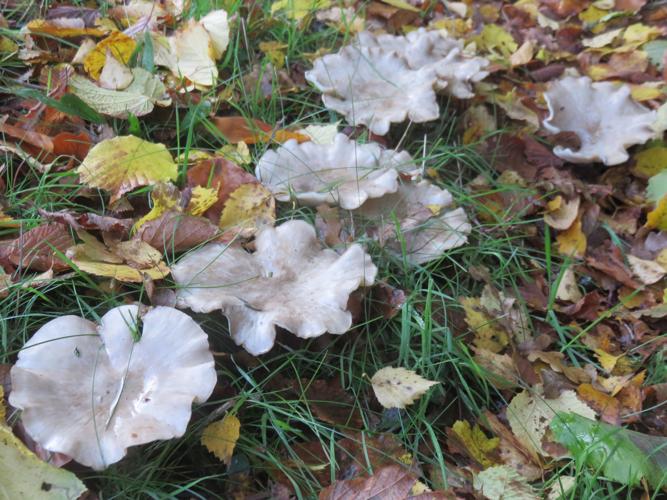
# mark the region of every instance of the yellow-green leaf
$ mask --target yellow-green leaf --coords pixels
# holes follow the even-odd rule
[[[77,170],[81,180],[86,185],[111,191],[111,202],[118,200],[123,194],[138,187],[177,179],[177,166],[167,148],[162,144],[148,142],[134,136],[120,136],[102,142],[93,147]]]
[[[252,234],[261,224],[272,224],[275,220],[275,200],[271,192],[262,185],[255,183],[247,183],[240,186],[230,194],[229,198],[226,202],[220,218],[219,225],[221,229],[238,231],[242,235]]]
[[[472,457],[485,468],[492,466],[496,463],[489,455],[492,452],[499,446],[500,438],[488,438],[481,429],[479,425],[472,427],[468,421],[456,421],[452,428],[455,434],[464,445]]]
[[[112,33],[106,38],[97,43],[94,49],[88,53],[84,59],[84,69],[93,79],[99,79],[102,70],[105,64],[107,55],[107,50],[120,62],[127,64],[136,46],[134,39],[118,31]]]
[[[62,499],[62,500],[79,498],[86,490],[85,485],[72,473],[64,469],[60,469],[41,460],[32,452],[17,438],[13,434],[8,426],[0,425],[0,498],[15,499],[46,500]]]
[[[208,451],[212,453],[221,461],[227,465],[230,464],[234,449],[237,441],[240,435],[240,421],[235,415],[227,414],[223,419],[209,424],[204,430],[201,439],[201,444],[206,447]]]

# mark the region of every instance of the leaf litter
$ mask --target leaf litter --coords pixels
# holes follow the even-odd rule
[[[67,468],[82,476],[92,493],[106,494],[101,482],[78,465],[59,468],[44,461],[62,452],[81,465],[101,470],[124,458],[128,447],[193,433],[211,454],[207,467],[225,467],[235,480],[205,483],[219,495],[302,495],[301,487],[323,498],[558,498],[579,488],[578,469],[631,488],[664,491],[667,418],[662,324],[667,316],[667,158],[664,132],[667,128],[667,8],[658,1],[575,2],[546,0],[472,2],[371,1],[362,9],[355,3],[283,2],[198,12],[189,2],[150,3],[131,0],[104,11],[66,4],[46,9],[44,18],[6,14],[0,48],[15,67],[0,124],[5,161],[0,166],[0,300],[16,303],[11,316],[22,316],[21,293],[45,297],[52,308],[35,323],[27,323],[5,357],[12,384],[4,384],[2,470],[11,472],[9,493],[25,494],[33,475],[51,487],[30,497],[78,497],[85,487]],[[465,260],[485,241],[519,240],[521,272],[509,277]],[[292,374],[269,356],[300,351],[335,357],[342,353],[358,362],[340,377],[333,371]],[[438,367],[465,358],[470,379],[489,388],[483,405],[464,404],[453,411],[447,398],[458,391]],[[265,424],[250,424],[258,390],[293,405],[286,414],[272,414],[282,441],[267,442]],[[93,284],[77,317],[57,310],[59,285]],[[451,265],[470,275],[471,289],[444,286],[447,307],[422,301],[451,276]],[[448,360],[408,355],[420,337],[424,353],[436,352],[432,324],[446,324]],[[328,30],[333,38],[300,48],[276,35],[279,26],[310,34]],[[378,350],[369,335],[389,324],[400,325],[400,348]],[[430,441],[410,438],[398,430],[416,416],[432,420]],[[302,104],[307,112],[264,113],[247,99]],[[236,406],[223,417],[204,402],[212,395]],[[434,169],[442,141],[463,147]],[[404,277],[425,271],[430,274],[427,292]],[[489,168],[466,170],[464,150]],[[308,427],[295,408],[305,408],[320,427]],[[440,127],[449,115],[461,118],[446,135]],[[253,431],[263,435],[263,447],[248,450]],[[281,468],[264,461],[275,450],[285,460]],[[118,310],[131,311],[132,321],[118,320]],[[237,371],[249,385],[229,379]],[[416,317],[420,334],[409,331]],[[369,379],[362,363],[374,367]]]

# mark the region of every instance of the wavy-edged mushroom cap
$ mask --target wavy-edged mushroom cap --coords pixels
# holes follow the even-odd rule
[[[348,296],[359,287],[372,285],[378,270],[360,245],[354,243],[341,255],[322,247],[316,237],[314,228],[304,221],[293,220],[276,227],[267,227],[261,230],[256,239],[256,253],[250,254],[238,245],[209,244],[185,256],[173,268],[172,275],[180,288],[177,293],[177,305],[199,312],[209,312],[220,308],[228,319],[231,335],[237,344],[242,345],[250,354],[258,355],[270,350],[275,340],[275,327],[279,326],[303,338],[317,337],[325,333],[342,334],[351,329],[352,317],[347,308]]]
[[[463,208],[446,211],[453,201],[450,193],[433,185],[429,181],[423,180],[419,182],[401,184],[396,193],[386,195],[381,198],[369,200],[356,211],[372,225],[377,228],[379,239],[388,240],[388,247],[395,253],[401,254],[403,242],[396,240],[397,230],[400,230],[401,238],[405,244],[406,258],[413,265],[422,264],[438,258],[447,250],[464,245],[472,228]],[[400,224],[398,229],[395,223],[396,218]]]
[[[549,115],[543,122],[544,127],[549,133],[573,132],[580,138],[581,146],[578,151],[562,146],[555,146],[554,154],[572,163],[584,163],[599,161],[607,165],[615,165],[627,161],[629,156],[626,150],[630,146],[647,142],[656,135],[653,127],[656,117],[655,113],[632,99],[630,87],[626,84],[618,85],[611,82],[593,82],[587,77],[573,77],[569,76],[552,83],[544,95],[549,109]]]
[[[305,205],[316,206],[321,204],[338,205],[345,209],[356,209],[369,198],[375,198],[397,190],[399,171],[411,176],[419,174],[408,152],[396,152],[392,150],[385,150],[377,143],[359,144],[343,134],[337,134],[332,144],[319,144],[312,142],[299,143],[295,140],[289,140],[276,150],[269,150],[260,159],[256,168],[256,174],[260,181],[270,189],[279,201],[288,201],[292,192],[298,201]]]
[[[420,28],[409,33],[405,36],[396,36],[388,34],[376,35],[366,31],[358,34],[356,41],[356,45],[368,47],[378,47],[388,51],[393,51],[403,58],[411,69],[433,68],[437,74],[436,88],[461,99],[466,99],[474,97],[472,83],[480,81],[490,74],[484,69],[489,65],[489,61],[483,57],[466,55],[463,51],[463,42],[444,35],[441,31]]]
[[[102,317],[99,325],[77,316],[63,316],[47,323],[26,343],[11,371],[12,390],[9,399],[12,405],[23,410],[22,421],[29,435],[45,449],[69,455],[81,464],[100,470],[122,459],[130,446],[182,436],[190,419],[192,402],[205,402],[213,391],[217,377],[206,334],[188,314],[169,307],[154,307],[139,320],[143,327],[137,327],[138,306],[127,305],[112,309]],[[137,343],[132,338],[138,328],[142,337]]]
[[[374,134],[383,135],[388,132],[391,123],[398,123],[408,119],[418,123],[434,120],[440,116],[434,88],[436,76],[434,68],[410,69],[405,60],[396,53],[377,47],[367,47],[345,46],[337,54],[329,54],[315,60],[313,69],[305,73],[306,79],[321,91],[324,105],[344,115],[349,123],[353,125],[365,124]]]

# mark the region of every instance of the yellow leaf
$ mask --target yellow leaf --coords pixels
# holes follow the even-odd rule
[[[661,146],[655,146],[638,152],[634,157],[635,163],[632,172],[636,175],[647,179],[659,173],[667,168],[667,147]]]
[[[521,46],[518,50],[511,55],[510,60],[512,67],[520,66],[528,63],[532,61],[534,53],[534,46],[532,42],[527,40]]]
[[[664,89],[649,85],[631,85],[631,95],[633,99],[640,102],[645,101],[656,99],[660,99],[664,94]]]
[[[527,479],[521,475],[512,467],[508,465],[499,465],[489,468],[475,475],[473,479],[473,487],[485,498],[489,500],[537,500],[540,498],[534,488],[528,484]]]
[[[657,204],[655,208],[647,214],[647,218],[646,222],[645,227],[649,229],[658,229],[662,231],[667,231],[667,197],[663,197]]]
[[[466,317],[465,321],[474,333],[474,343],[477,348],[485,349],[494,353],[500,352],[509,342],[509,335],[501,326],[497,324],[495,319],[489,316],[482,308],[480,298],[462,297],[458,300],[463,305]]]
[[[620,358],[624,356],[623,354],[616,356],[606,352],[601,349],[595,349],[594,351],[597,358],[599,362],[602,367],[606,372],[611,373],[614,369],[616,365]]]
[[[177,179],[177,166],[174,162],[170,153],[163,144],[147,142],[134,136],[119,136],[99,143],[92,148],[77,170],[82,182],[90,187],[95,187],[105,189],[111,192],[111,203],[115,202],[125,193],[138,187]]]
[[[371,383],[376,397],[382,406],[386,408],[403,408],[414,403],[418,399],[432,386],[438,384],[439,382],[428,380],[418,375],[416,372],[399,367],[395,368],[389,367],[384,367],[375,373],[371,379]]]
[[[4,423],[5,425],[6,413],[6,409],[4,403],[4,389],[1,383],[0,385],[0,425],[1,427]]]
[[[578,16],[581,21],[588,24],[592,24],[597,22],[608,14],[608,12],[604,10],[598,8],[592,5],[585,9],[584,11],[580,12]]]
[[[624,46],[638,46],[661,35],[660,29],[640,23],[636,23],[627,27],[623,35]]]
[[[560,232],[557,236],[558,251],[562,255],[572,256],[580,258],[584,256],[587,246],[587,242],[585,234],[582,231],[582,223],[579,217],[570,227],[570,228],[565,231]]]
[[[247,183],[240,186],[230,194],[229,198],[226,202],[220,217],[219,226],[222,229],[232,229],[243,233],[254,232],[258,226],[267,223],[273,223],[275,220],[275,200],[271,192],[261,184]]]
[[[86,28],[84,27],[69,27],[65,25],[59,26],[55,20],[50,20],[36,19],[28,23],[26,27],[30,33],[49,35],[60,38],[69,38],[87,36],[99,37],[107,34],[109,30],[105,28],[97,27]]]
[[[496,52],[500,54],[504,59],[509,59],[511,55],[517,51],[518,45],[514,40],[511,34],[509,33],[503,28],[495,24],[486,24],[480,34],[475,39],[479,48],[493,53]]]
[[[201,215],[218,201],[218,188],[208,188],[201,186],[195,186],[192,190],[191,198],[186,208],[186,213],[195,216]]]
[[[240,436],[240,422],[238,418],[231,414],[227,414],[223,419],[209,424],[204,430],[201,439],[201,444],[206,447],[208,451],[212,453],[221,461],[227,465],[230,464],[234,449],[237,441]]]
[[[455,422],[452,428],[454,432],[465,446],[470,455],[474,459],[485,468],[490,467],[497,462],[488,455],[492,452],[499,446],[500,438],[488,438],[477,424],[472,428],[468,421],[459,421]]]
[[[180,202],[181,196],[177,188],[172,183],[158,183],[151,193],[151,200],[153,205],[150,211],[136,222],[131,230],[134,234],[142,225],[149,221],[157,219],[166,212],[177,207]]]
[[[259,47],[260,51],[265,54],[271,63],[275,68],[279,69],[283,67],[285,63],[285,51],[289,45],[275,41],[270,42],[260,42]]]
[[[130,58],[136,47],[136,42],[130,37],[121,32],[113,32],[111,35],[97,43],[94,49],[87,54],[83,62],[85,71],[94,79],[98,80],[106,61],[107,53],[108,49],[113,57],[124,64],[128,63]]]
[[[161,262],[154,268],[138,270],[125,264],[113,264],[75,259],[73,259],[74,264],[82,271],[97,276],[110,278],[122,282],[128,282],[141,283],[145,275],[154,280],[163,279],[169,275],[171,269]]]
[[[542,449],[543,438],[552,420],[558,412],[573,412],[590,419],[595,419],[596,413],[577,397],[576,391],[564,389],[556,399],[548,399],[544,396],[542,386],[538,384],[533,391],[525,390],[515,396],[507,407],[507,418],[513,432],[517,438],[536,459],[539,455],[550,456],[550,453]]]
[[[321,9],[328,8],[331,4],[331,0],[278,0],[271,5],[271,14],[274,14],[279,11],[284,11],[288,18],[296,20],[300,20],[312,12]]]
[[[248,165],[253,161],[248,146],[244,141],[241,141],[236,144],[229,144],[224,146],[217,151],[218,154],[238,165]]]
[[[10,428],[0,424],[0,491],[2,498],[12,499],[50,500],[79,498],[88,488],[71,472],[56,467],[43,461],[32,452],[12,433]]]

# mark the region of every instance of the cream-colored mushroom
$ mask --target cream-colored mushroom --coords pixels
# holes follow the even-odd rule
[[[370,286],[378,270],[359,244],[350,245],[342,255],[328,249],[323,249],[317,239],[313,227],[304,221],[293,220],[276,227],[267,227],[261,230],[256,239],[256,252],[251,254],[238,245],[209,244],[185,256],[173,268],[172,275],[180,288],[177,293],[177,306],[188,307],[197,312],[209,312],[220,308],[228,319],[230,332],[235,341],[255,356],[270,350],[274,343],[277,325],[303,338],[316,337],[325,333],[342,334],[351,328],[352,318],[347,306],[349,295],[360,286]]]
[[[434,120],[440,116],[434,88],[436,76],[434,68],[410,69],[405,60],[396,53],[377,47],[367,47],[345,46],[338,53],[326,55],[314,61],[314,68],[306,73],[306,78],[322,92],[322,98],[325,106],[344,115],[351,125],[366,125],[374,134],[383,135],[387,133],[391,123],[398,123],[408,119],[418,123]]]
[[[130,446],[182,436],[190,419],[192,402],[205,402],[211,394],[216,383],[216,373],[206,334],[188,315],[171,307],[155,307],[138,319],[138,306],[128,305],[112,309],[102,317],[99,325],[78,316],[64,316],[48,322],[26,343],[11,371],[12,390],[8,402],[22,410],[22,421],[29,435],[46,450],[67,454],[80,463],[99,470],[122,459]],[[134,338],[139,332],[142,336],[135,342]]]
[[[376,35],[366,31],[359,34],[355,42],[360,46],[371,47],[380,47],[387,51],[393,51],[403,58],[411,69],[416,70],[427,68],[433,68],[437,74],[436,89],[458,98],[465,99],[474,97],[472,84],[485,78],[489,73],[484,69],[490,64],[487,59],[477,56],[471,56],[464,53],[463,42],[447,36],[441,31],[420,28],[409,33],[405,36],[397,36],[386,34]]]
[[[375,198],[397,190],[399,171],[411,177],[419,173],[408,153],[384,149],[377,143],[359,144],[343,134],[337,134],[332,144],[319,144],[312,142],[299,143],[295,140],[289,140],[276,150],[268,150],[260,159],[256,168],[256,174],[260,181],[271,190],[279,201],[288,201],[292,194],[302,204],[316,206],[321,204],[338,205],[345,209],[356,209],[369,198]]]
[[[581,146],[578,150],[556,145],[554,152],[557,156],[573,163],[585,163],[599,161],[607,165],[614,165],[625,162],[629,157],[626,149],[632,145],[643,144],[655,136],[653,125],[657,114],[632,99],[630,86],[624,84],[620,85],[610,82],[593,82],[587,77],[573,77],[569,76],[552,83],[544,95],[549,109],[549,115],[543,122],[543,127],[552,134],[563,132],[573,132],[580,138]]]
[[[401,184],[397,192],[377,199],[368,200],[356,212],[373,228],[372,232],[396,254],[402,254],[404,244],[407,261],[414,265],[422,264],[438,258],[447,250],[464,245],[472,228],[463,209],[459,208],[447,211],[453,204],[451,193],[436,186],[425,180],[418,182]]]

